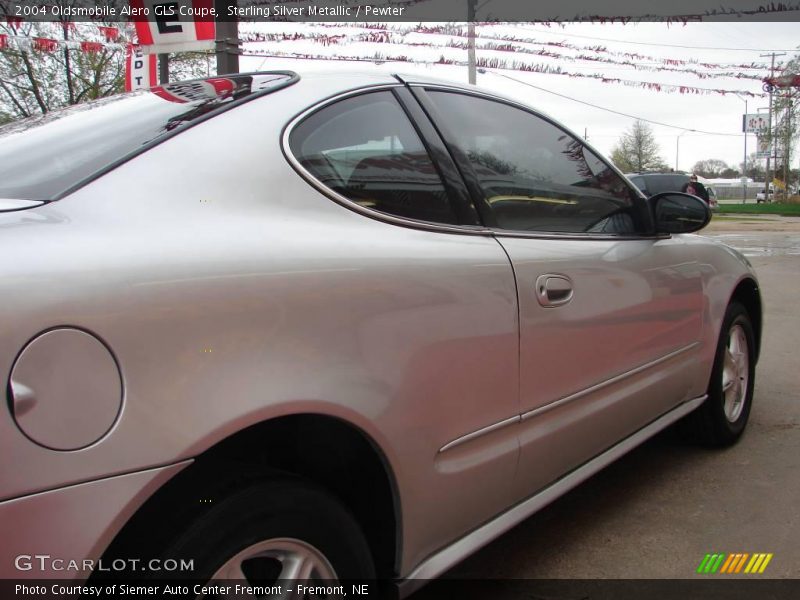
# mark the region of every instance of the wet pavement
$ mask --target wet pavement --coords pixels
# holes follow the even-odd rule
[[[800,256],[800,233],[754,231],[752,232],[739,232],[709,233],[705,236],[722,242],[740,251],[749,258],[756,257],[787,256]]]
[[[794,216],[762,215],[715,215],[710,224],[698,234],[720,241],[740,251],[749,258],[787,256],[800,256],[800,217]]]

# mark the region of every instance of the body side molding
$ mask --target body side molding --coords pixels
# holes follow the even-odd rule
[[[578,485],[648,439],[697,408],[704,402],[708,396],[704,395],[683,403],[665,414],[537,493],[434,554],[419,565],[403,580],[398,583],[400,597],[404,598],[423,586],[429,580],[437,577],[457,563]]]

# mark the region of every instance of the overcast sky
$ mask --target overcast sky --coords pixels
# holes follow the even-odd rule
[[[504,70],[499,72],[562,95],[558,96],[488,73],[478,75],[478,86],[515,97],[551,115],[581,136],[587,133],[589,142],[606,155],[634,120],[573,101],[578,100],[673,126],[652,125],[664,159],[671,166],[687,170],[699,160],[717,158],[737,167],[744,155],[744,139],[740,125],[746,103],[736,95],[667,93],[582,78]],[[759,56],[774,51],[787,53],[777,61],[791,59],[800,44],[800,23],[733,23],[695,23],[680,25],[662,23],[616,24],[518,25],[480,26],[479,35],[509,34],[540,42],[565,42],[579,47],[603,46],[616,55],[606,53],[594,55],[623,61],[622,53],[638,53],[658,60],[639,60],[642,66],[664,65],[659,59],[689,60],[725,66],[724,71],[739,71],[733,65],[769,62],[769,57]],[[625,80],[762,93],[760,82],[748,79],[720,78],[699,78],[693,74],[643,70],[612,64],[544,58],[538,56],[478,50],[478,57],[493,57],[557,66],[570,73],[596,73]],[[245,50],[304,52],[329,56],[371,56],[375,52],[413,57],[417,61],[437,61],[441,55],[453,60],[466,60],[466,51],[443,46],[447,36],[410,34],[403,41],[427,43],[434,47],[420,47],[359,43],[325,46],[304,41],[273,43],[247,43]],[[323,68],[338,69],[359,68],[358,63],[243,57],[239,70]],[[448,65],[368,64],[360,66],[390,72],[417,72],[466,83],[466,67]],[[331,34],[364,32],[344,25],[333,29],[300,24],[242,24],[242,32],[319,31]],[[767,97],[747,99],[748,113],[768,106]],[[525,48],[545,48],[571,57],[582,52],[543,45],[530,45]],[[749,135],[747,154],[755,150],[755,136]],[[409,24],[397,23],[390,27],[401,29]]]

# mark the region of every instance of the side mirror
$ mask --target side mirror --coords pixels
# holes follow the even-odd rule
[[[706,226],[711,218],[711,213],[707,204],[701,199],[689,194],[677,192],[666,192],[654,195],[649,200],[653,210],[656,229],[656,233],[667,233],[671,234],[696,232]]]

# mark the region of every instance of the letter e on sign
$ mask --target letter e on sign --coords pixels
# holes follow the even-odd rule
[[[138,40],[143,47],[146,54],[152,54],[209,49],[213,49],[215,37],[215,23],[212,14],[215,0],[128,0],[132,8],[142,9],[136,14],[147,14],[151,17],[137,19],[135,23]]]
[[[184,29],[180,23],[179,12],[179,5],[177,1],[159,3],[154,4],[154,13],[157,27],[159,34],[182,33]]]

